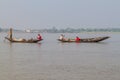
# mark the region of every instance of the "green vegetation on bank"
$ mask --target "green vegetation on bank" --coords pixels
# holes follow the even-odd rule
[[[96,28],[75,28],[77,29],[73,28],[68,28],[62,29],[58,29],[54,27],[53,28],[47,29],[32,29],[28,31],[31,32],[35,32],[48,33],[74,33],[87,32],[120,32],[120,28],[98,28],[100,29]],[[8,29],[4,29],[0,28],[0,32],[6,32],[10,30]],[[14,28],[14,32],[15,31],[19,32],[17,31],[22,32],[26,32],[27,30],[22,31],[24,30],[15,30]]]

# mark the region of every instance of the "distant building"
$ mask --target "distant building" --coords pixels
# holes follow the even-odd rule
[[[26,30],[25,31],[25,32],[30,33],[32,31],[28,29]]]

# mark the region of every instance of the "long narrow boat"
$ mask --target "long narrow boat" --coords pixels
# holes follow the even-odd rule
[[[29,40],[23,39],[11,39],[7,37],[4,38],[10,41],[10,42],[23,43],[36,43],[43,40],[44,39],[39,40],[35,39],[27,39]]]
[[[4,38],[11,42],[22,43],[36,43],[43,40],[42,38],[41,40],[35,39],[29,39],[17,38],[12,38],[12,28],[11,28],[9,33],[9,37],[6,37]]]
[[[109,38],[109,36],[104,36],[106,37],[100,37],[88,38],[84,38],[79,40],[81,41],[77,41],[74,39],[61,39],[63,40],[58,39],[59,41],[64,42],[81,42],[86,43],[99,42],[105,40]]]

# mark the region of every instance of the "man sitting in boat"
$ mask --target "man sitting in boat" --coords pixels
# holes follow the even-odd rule
[[[80,39],[77,35],[75,40],[77,41],[75,42],[80,41]]]
[[[39,33],[37,37],[38,40],[42,40],[42,37]]]
[[[64,35],[62,33],[59,38],[60,40],[64,40]]]

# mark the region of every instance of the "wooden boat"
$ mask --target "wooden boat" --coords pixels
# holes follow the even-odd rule
[[[5,37],[5,39],[9,40],[11,42],[24,43],[36,43],[43,40],[42,38],[41,40],[35,39],[31,39],[33,38],[26,40],[28,39],[18,38],[20,39],[14,38],[12,38],[12,28],[11,28],[9,33],[9,37]]]
[[[41,40],[37,40],[37,39],[28,39],[27,41],[26,39],[16,39],[14,38],[14,39],[10,39],[11,38],[5,37],[5,39],[9,40],[10,42],[17,42],[17,43],[36,43],[38,42],[41,41]],[[42,40],[43,40],[43,39]]]
[[[104,36],[106,37],[101,37],[89,38],[80,39],[80,41],[76,41],[75,39],[61,39],[63,40],[58,39],[59,41],[64,42],[81,42],[85,43],[89,42],[87,43],[95,42],[99,42],[109,38],[109,36]]]

